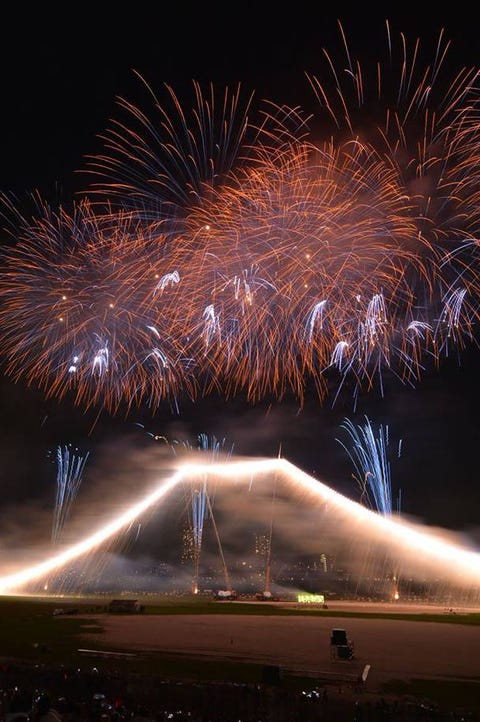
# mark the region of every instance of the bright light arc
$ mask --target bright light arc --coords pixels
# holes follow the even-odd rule
[[[401,544],[404,548],[437,562],[454,566],[457,574],[463,575],[465,582],[480,583],[480,554],[462,548],[436,538],[430,534],[394,519],[383,516],[340,494],[284,459],[276,458],[259,460],[231,461],[223,463],[200,463],[179,465],[178,469],[168,478],[160,483],[155,490],[133,505],[120,515],[91,535],[62,552],[18,572],[0,577],[0,593],[10,593],[20,589],[26,584],[42,577],[93,550],[130,524],[169,493],[181,482],[196,476],[210,473],[225,480],[237,480],[259,474],[280,474],[293,484],[310,493],[340,511],[347,514],[355,521],[368,524],[369,528],[380,533],[387,539]]]

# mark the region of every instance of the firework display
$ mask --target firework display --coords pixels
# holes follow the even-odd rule
[[[349,446],[340,439],[336,440],[345,450],[352,461],[355,472],[352,476],[358,484],[361,494],[361,502],[386,517],[394,513],[389,452],[390,440],[389,426],[380,424],[377,431],[366,415],[363,424],[354,424],[348,417],[341,425],[342,430],[346,432],[349,438]],[[386,553],[381,574],[383,579],[390,580],[392,587],[390,594],[393,599],[399,599],[399,562],[392,559],[391,555]],[[373,553],[365,552],[363,579],[375,578],[376,574],[371,571],[378,567],[378,560]],[[398,495],[396,512],[400,513],[401,489]],[[401,440],[398,445],[397,456],[401,455]]]
[[[448,79],[443,63],[448,47],[441,34],[433,61],[422,66],[418,41],[410,47],[402,35],[399,57],[387,24],[386,58],[367,70],[350,53],[345,41],[345,60],[334,61],[327,52],[320,75],[308,77],[317,110],[310,119],[304,111],[270,103],[254,109],[252,97],[242,100],[240,91],[204,92],[195,82],[191,112],[168,87],[165,105],[151,91],[152,113],[120,100],[120,116],[103,135],[105,150],[89,162],[94,181],[83,200],[56,210],[43,202],[33,218],[17,212],[14,245],[5,251],[0,283],[0,344],[9,376],[41,388],[50,396],[71,395],[80,406],[102,406],[112,413],[144,403],[155,409],[164,403],[176,407],[183,396],[192,399],[214,392],[229,397],[242,393],[251,401],[293,394],[302,404],[308,389],[315,388],[321,403],[347,386],[355,399],[360,392],[383,388],[387,375],[411,384],[442,357],[476,339],[475,327],[479,317],[477,251],[480,227],[478,101],[474,88],[478,70],[461,69]]]
[[[194,593],[198,593],[199,586],[200,564],[205,521],[209,517],[214,530],[222,563],[227,589],[231,587],[229,574],[218,529],[213,512],[214,490],[208,488],[208,479],[206,475],[202,480],[196,479],[192,482],[187,481],[185,490],[187,501],[186,507],[187,515],[186,527],[184,533],[184,541],[191,550],[194,567],[194,575],[192,587]],[[176,440],[170,445],[174,453],[177,454],[176,446],[188,453],[199,451],[209,459],[211,464],[224,458],[229,459],[233,452],[233,446],[229,449],[225,450],[225,438],[221,441],[214,436],[210,437],[207,433],[202,433],[197,436],[197,447],[192,446],[187,440],[180,445]],[[162,440],[167,441],[164,437]]]
[[[55,505],[53,518],[51,538],[54,546],[58,541],[64,526],[68,518],[74,501],[78,493],[80,487],[85,466],[90,453],[81,454],[78,449],[72,449],[70,445],[58,445],[56,453],[57,467]]]
[[[3,594],[17,590],[34,581],[41,579],[75,560],[80,559],[107,542],[154,506],[161,503],[182,482],[207,475],[223,485],[243,481],[247,487],[253,477],[264,479],[277,475],[299,492],[308,493],[311,503],[326,504],[355,530],[356,541],[361,530],[371,538],[381,539],[384,549],[387,544],[405,559],[408,554],[409,564],[424,563],[431,568],[442,569],[451,582],[465,586],[472,584],[478,586],[480,575],[480,555],[470,549],[442,539],[418,525],[409,524],[393,517],[379,514],[337,492],[284,459],[279,458],[243,461],[180,464],[172,474],[162,480],[155,489],[88,536],[58,553],[30,566],[24,565],[16,571],[0,574],[0,590]]]
[[[365,416],[365,423],[356,425],[349,419],[345,419],[341,427],[348,434],[351,444],[351,448],[338,438],[338,443],[344,448],[352,461],[355,471],[354,479],[360,487],[362,499],[370,507],[385,515],[391,515],[394,509],[388,448],[390,442],[388,426],[379,425],[378,432],[375,431],[369,418]],[[398,456],[400,456],[401,442],[398,447]]]

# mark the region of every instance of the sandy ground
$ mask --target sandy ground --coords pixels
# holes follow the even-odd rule
[[[471,627],[457,624],[394,620],[321,617],[292,617],[218,615],[175,615],[101,616],[98,620],[103,627],[102,648],[106,650],[144,650],[186,654],[203,659],[210,658],[249,661],[278,666],[282,669],[329,677],[352,677],[362,672],[366,663],[371,666],[366,686],[373,692],[379,684],[390,679],[406,679],[423,677],[480,678],[480,627]],[[346,629],[348,636],[354,643],[355,660],[347,661],[331,658],[330,635],[334,627]],[[89,639],[87,634],[84,638],[85,648],[93,638],[96,646],[100,646],[98,635]],[[394,610],[390,606],[387,611],[405,611],[398,607]],[[370,611],[365,604],[360,611]],[[422,607],[423,612],[435,610]],[[339,612],[347,607],[339,605]],[[411,607],[409,611],[421,611]]]

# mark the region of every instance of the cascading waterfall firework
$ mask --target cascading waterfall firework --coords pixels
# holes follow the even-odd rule
[[[388,455],[389,439],[389,427],[380,424],[376,433],[369,418],[365,416],[365,424],[355,424],[348,418],[341,424],[341,428],[347,432],[350,438],[351,446],[349,447],[339,439],[336,439],[346,451],[353,463],[355,471],[354,477],[361,489],[362,499],[367,505],[385,515],[390,515],[393,511],[392,492],[390,462]],[[398,447],[400,451],[401,442]]]
[[[394,511],[392,496],[391,474],[389,454],[389,427],[380,424],[376,432],[369,418],[365,415],[365,422],[361,424],[355,424],[349,419],[345,419],[340,427],[348,434],[350,442],[349,446],[339,439],[336,440],[345,449],[353,464],[355,472],[353,476],[360,488],[362,503],[386,516],[391,516]],[[393,597],[398,599],[398,585],[399,573],[397,569],[392,575],[394,586]],[[401,452],[401,439],[398,445],[397,457]],[[400,511],[399,505],[401,496],[399,491],[398,498],[397,511]],[[388,558],[384,564],[389,565]]]
[[[179,463],[178,467],[162,478],[161,474],[155,487],[121,512],[113,513],[109,521],[105,521],[94,530],[89,527],[89,534],[67,548],[28,565],[23,557],[21,567],[6,560],[0,576],[0,589],[3,595],[33,583],[100,548],[158,504],[164,503],[166,497],[180,485],[197,477],[201,480],[207,475],[221,485],[236,486],[241,482],[247,492],[253,476],[259,484],[262,478],[270,485],[276,476],[310,504],[321,517],[326,506],[336,516],[335,525],[345,524],[344,530],[353,533],[357,550],[362,536],[366,536],[404,560],[414,572],[423,576],[427,568],[432,575],[441,574],[450,585],[465,589],[474,584],[477,591],[480,578],[480,554],[458,541],[447,540],[425,528],[395,517],[379,514],[342,495],[282,458],[208,463]]]
[[[207,496],[206,479],[200,490],[196,489],[192,490],[191,508],[192,512],[192,526],[194,545],[194,563],[195,567],[193,589],[194,593],[198,593],[199,571],[200,557],[203,534],[203,528],[207,506]]]
[[[200,561],[203,537],[204,523],[209,516],[214,530],[221,559],[227,590],[231,588],[230,576],[228,570],[218,529],[213,512],[213,504],[212,491],[208,489],[207,475],[201,481],[188,485],[187,494],[189,498],[187,505],[187,542],[191,538],[193,545],[194,578],[192,586],[194,594],[198,593],[199,587]],[[208,455],[211,463],[218,461],[222,458],[229,459],[233,453],[233,445],[227,450],[225,438],[221,441],[215,437],[202,432],[197,437],[197,445],[193,446],[186,440],[181,445],[177,442],[169,444],[176,455],[179,446],[189,452],[198,451]],[[160,437],[164,442],[169,443],[165,437]]]
[[[73,448],[71,444],[60,444],[56,447],[55,460],[57,469],[56,478],[56,491],[51,533],[51,542],[53,546],[57,546],[61,540],[62,532],[71,513],[72,507],[80,488],[86,463],[90,452],[83,453],[77,448]],[[44,582],[44,591],[48,590],[51,586],[52,578],[48,576]],[[54,579],[54,585],[56,588],[59,584],[59,579]],[[61,583],[62,591],[65,591],[65,584]]]
[[[72,505],[78,493],[82,480],[84,469],[90,452],[81,455],[78,449],[72,449],[71,445],[58,445],[56,452],[57,469],[56,482],[56,491],[51,538],[52,544],[56,545],[59,539],[61,533],[70,513]]]

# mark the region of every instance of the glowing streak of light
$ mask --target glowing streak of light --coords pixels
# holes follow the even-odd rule
[[[391,543],[398,543],[407,551],[414,552],[417,559],[420,555],[454,570],[456,575],[462,575],[464,582],[480,583],[480,554],[459,547],[391,518],[380,515],[347,498],[285,460],[277,459],[234,461],[224,463],[183,465],[153,491],[96,532],[63,552],[21,571],[0,577],[0,593],[13,592],[29,582],[36,580],[93,550],[130,524],[175,488],[180,482],[193,477],[210,473],[225,480],[243,477],[251,478],[252,474],[281,474],[303,491],[308,491],[320,501],[339,511],[352,517],[352,522],[368,525],[369,531],[376,532]]]
[[[392,514],[392,493],[390,473],[390,464],[388,458],[389,434],[388,426],[379,425],[377,436],[369,419],[365,415],[365,424],[356,425],[347,418],[340,426],[347,432],[352,443],[352,449],[348,448],[340,439],[336,439],[347,453],[353,462],[356,474],[355,478],[362,491],[362,496],[365,495],[369,499],[368,489],[373,496],[373,507],[383,514]]]
[[[54,516],[52,528],[52,542],[56,544],[65,523],[70,513],[71,508],[77,494],[80,486],[85,465],[89,455],[87,452],[84,456],[79,454],[71,453],[69,446],[57,446],[57,485],[55,503]]]

